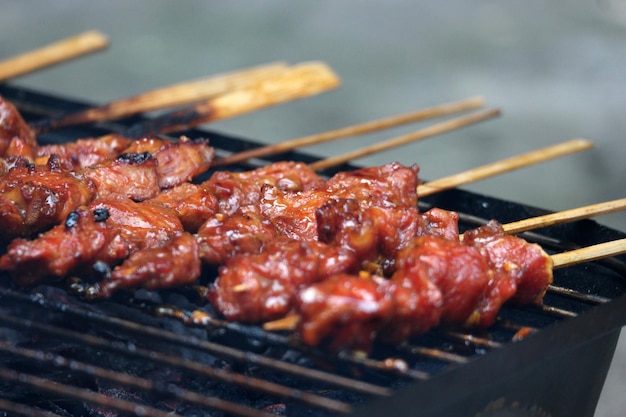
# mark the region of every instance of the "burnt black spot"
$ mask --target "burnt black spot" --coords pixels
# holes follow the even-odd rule
[[[72,228],[76,226],[80,217],[78,212],[76,211],[71,211],[66,218],[65,223],[66,228]]]
[[[124,153],[118,156],[117,160],[123,162],[133,164],[140,164],[144,162],[153,158],[152,154],[148,152],[138,153],[131,152],[127,153]]]
[[[103,207],[99,207],[101,208],[97,208],[93,211],[94,221],[97,222],[101,222],[106,220],[109,218],[110,214],[107,208]]]

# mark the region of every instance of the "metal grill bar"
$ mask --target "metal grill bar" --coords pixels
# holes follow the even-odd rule
[[[38,409],[33,407],[3,399],[0,399],[0,410],[3,410],[12,413],[11,415],[15,416],[34,417],[63,417],[53,412]]]
[[[13,355],[29,359],[48,365],[65,368],[73,372],[78,372],[116,383],[128,387],[176,398],[192,404],[215,409],[241,416],[268,416],[270,415],[247,407],[217,398],[203,395],[168,384],[157,383],[143,378],[112,371],[74,360],[69,359],[57,354],[47,353],[43,356],[40,351],[13,346],[9,344],[0,342],[0,350]],[[346,413],[352,410],[348,405],[329,410]]]
[[[38,390],[84,401],[89,403],[135,415],[148,415],[152,417],[184,417],[178,414],[164,411],[149,406],[137,404],[120,398],[112,398],[105,395],[84,389],[77,388],[70,385],[55,382],[45,378],[41,378],[30,374],[15,371],[4,368],[0,368],[0,378],[19,384],[30,386]]]
[[[280,385],[271,382],[210,367],[203,364],[142,348],[124,343],[112,343],[105,339],[64,329],[54,326],[37,323],[8,315],[1,315],[0,322],[12,328],[33,330],[66,340],[72,340],[82,344],[82,345],[114,352],[182,369],[210,378],[244,387],[248,389],[259,391],[285,398],[295,399],[314,406],[334,411],[348,412],[350,408],[344,403]],[[213,406],[221,408],[227,404],[228,411],[232,411],[231,404],[215,399]],[[149,389],[154,387],[144,386],[143,389]]]
[[[8,289],[0,289],[0,293],[8,297],[42,306],[47,309],[61,311],[65,314],[71,314],[86,320],[128,331],[136,335],[151,337],[159,341],[166,341],[173,344],[202,350],[215,355],[253,364],[294,375],[305,379],[312,380],[366,394],[382,396],[389,396],[393,392],[386,388],[342,376],[305,367],[238,349],[189,336],[155,328],[127,320],[78,309],[68,305],[53,302],[37,297],[33,298]],[[84,336],[78,333],[78,337]]]

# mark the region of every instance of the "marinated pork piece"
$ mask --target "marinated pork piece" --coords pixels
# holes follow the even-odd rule
[[[411,241],[423,228],[423,221],[416,207],[369,207],[363,208],[359,201],[354,199],[330,199],[315,212],[319,241],[351,249],[359,260],[363,269],[387,276],[393,271],[397,252]]]
[[[396,272],[392,278],[393,281],[402,275],[421,276],[431,281],[441,291],[443,298],[442,322],[450,324],[463,324],[473,311],[484,293],[494,273],[492,269],[479,251],[456,240],[450,240],[435,236],[425,235],[416,237],[408,246],[399,252],[396,262]]]
[[[17,138],[22,142],[24,149],[35,150],[37,146],[35,135],[13,104],[12,104],[0,96],[0,157],[7,157],[7,151],[13,139]],[[33,162],[32,155],[26,155]]]
[[[393,295],[389,290],[390,283],[387,279],[376,277],[362,277],[346,274],[339,274],[318,283],[308,286],[297,294],[295,302],[295,309],[300,317],[297,332],[301,341],[309,346],[318,346],[327,343],[329,348],[334,351],[339,351],[345,348],[358,349],[366,351],[370,350],[379,330],[389,323],[394,317],[394,302]]]
[[[398,163],[391,163],[377,167],[370,167],[337,173],[328,180],[324,188],[333,198],[353,198],[368,206],[386,207],[390,206],[405,207],[417,207],[417,194],[416,189],[419,184],[418,175],[419,170],[417,165],[406,167]]]
[[[294,192],[305,191],[322,186],[325,181],[303,163],[295,162],[278,162],[251,171],[241,172],[218,171],[213,174],[211,178],[203,183],[219,200],[220,212],[227,215],[235,214],[239,207],[258,204],[262,194],[261,190],[264,185],[269,184],[284,192]]]
[[[166,143],[153,153],[158,162],[157,169],[158,181],[160,189],[167,189],[189,181],[208,170],[215,156],[215,150],[208,145],[208,141],[201,139],[191,140],[185,137],[181,137],[177,142],[170,142]]]
[[[331,199],[351,199],[357,201],[361,207],[416,207],[417,203],[416,187],[418,183],[416,166],[408,168],[396,163],[372,168],[365,168],[352,171],[339,173],[330,178],[323,187],[299,192],[285,192],[268,184],[263,187],[260,197],[260,212],[274,223],[281,233],[296,239],[316,240],[318,231],[316,212]]]
[[[176,212],[186,231],[194,233],[209,219],[216,215],[219,209],[217,198],[208,188],[201,184],[195,184],[186,182],[172,188],[164,190],[148,201],[152,203],[162,205]]]
[[[183,230],[182,225],[175,213],[159,205],[143,203],[137,203],[125,198],[115,198],[104,200],[97,200],[86,206],[82,206],[70,212],[63,223],[40,235],[35,240],[14,239],[7,248],[7,253],[0,257],[0,270],[8,271],[16,282],[21,285],[34,285],[49,278],[58,279],[74,274],[89,276],[95,272],[91,269],[96,263],[113,267],[138,250],[162,245],[166,241],[180,234]]]
[[[121,265],[117,267],[101,281],[96,284],[96,296],[105,298],[110,296],[116,291],[123,289],[147,288],[148,290],[183,286],[191,284],[200,276],[201,268],[201,262],[198,255],[197,243],[191,234],[184,232],[164,242],[161,246],[149,247],[133,253]]]
[[[220,213],[210,218],[201,226],[196,235],[201,259],[208,264],[217,265],[226,263],[231,257],[238,255],[259,253],[265,244],[277,237],[278,233],[275,226],[268,220],[262,217],[254,206],[246,206],[241,208],[234,214],[227,216]]]
[[[553,279],[551,258],[539,245],[530,243],[518,237],[506,234],[497,221],[492,221],[486,225],[466,232],[463,236],[463,242],[478,249],[493,269],[500,272],[486,293],[468,324],[473,324],[485,327],[492,325],[498,312],[503,304],[507,302],[522,304],[530,303],[542,297]]]
[[[293,240],[285,237],[278,237],[264,246],[262,253],[251,255],[238,255],[231,258],[220,268],[218,277],[210,288],[209,299],[215,309],[229,320],[258,323],[283,317],[292,309],[295,297],[300,289],[315,282],[323,281],[337,274],[347,272],[356,272],[357,264],[352,252],[318,242]]]
[[[107,160],[113,159],[120,155],[123,151],[131,145],[132,139],[116,134],[110,134],[95,138],[86,138],[60,144],[54,144],[39,146],[36,152],[37,156],[35,163],[39,165],[45,164],[51,155],[57,155],[60,159],[61,169],[68,171],[76,171],[99,164]]]
[[[68,214],[77,207],[87,204],[95,197],[97,189],[95,184],[91,179],[59,169],[56,158],[51,158],[45,166],[24,165],[10,169],[6,174],[0,177],[0,240],[5,242],[17,237],[28,237],[39,231],[46,230],[64,221]]]
[[[80,175],[96,184],[98,198],[107,198],[121,196],[129,198],[135,201],[142,201],[157,196],[160,190],[157,170],[158,162],[150,153],[124,153],[114,159],[106,161],[100,164],[86,168],[80,171]]]

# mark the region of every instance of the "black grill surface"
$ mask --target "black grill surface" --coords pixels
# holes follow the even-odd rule
[[[555,270],[555,283],[541,305],[503,308],[495,325],[486,332],[471,332],[466,329],[438,329],[400,346],[378,345],[369,356],[350,351],[336,354],[302,346],[288,333],[268,333],[258,327],[224,322],[200,299],[197,288],[119,294],[104,302],[85,302],[68,286],[42,285],[28,291],[15,287],[7,277],[0,277],[0,408],[7,415],[109,416],[126,415],[183,416],[262,415],[317,416],[343,415],[368,416],[501,416],[592,416],[622,327],[626,322],[626,257],[622,257]],[[494,218],[504,223],[546,213],[533,207],[454,189],[421,200],[422,209],[435,206],[462,213],[462,227],[473,227]],[[525,239],[538,242],[549,252],[553,253],[624,237],[622,233],[586,220],[524,234]],[[29,120],[82,109],[86,104],[4,85],[0,93],[15,104]],[[124,132],[144,119],[136,117],[112,123],[68,128],[41,135],[40,142],[47,143],[97,136],[111,131]],[[260,144],[207,131],[191,130],[179,133],[192,137],[208,137],[220,155],[241,151]],[[313,162],[316,157],[293,151],[275,158]],[[200,288],[213,278],[208,273],[201,278]],[[238,165],[231,169],[250,169],[253,165]],[[348,164],[334,170],[352,169]]]

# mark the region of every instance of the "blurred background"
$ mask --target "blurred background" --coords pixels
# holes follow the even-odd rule
[[[335,91],[207,126],[217,131],[269,143],[294,138],[472,96],[483,95],[488,105],[502,109],[500,118],[357,161],[365,166],[395,161],[420,164],[422,178],[433,179],[582,136],[595,142],[594,149],[469,185],[466,189],[552,210],[561,210],[626,197],[626,0],[572,0],[567,2],[523,1],[460,1],[422,2],[395,0],[375,3],[356,1],[181,2],[154,0],[84,2],[76,0],[39,1],[33,0],[3,0],[0,6],[0,60],[91,29],[108,34],[112,45],[105,51],[10,81],[14,84],[65,97],[100,104],[162,86],[278,60],[296,62],[318,60],[327,62],[342,79],[342,86]],[[596,415],[600,417],[623,417],[626,409],[626,339],[622,336]],[[329,156],[410,131],[426,124],[310,148],[311,154]],[[598,222],[626,232],[626,213],[599,217]]]

